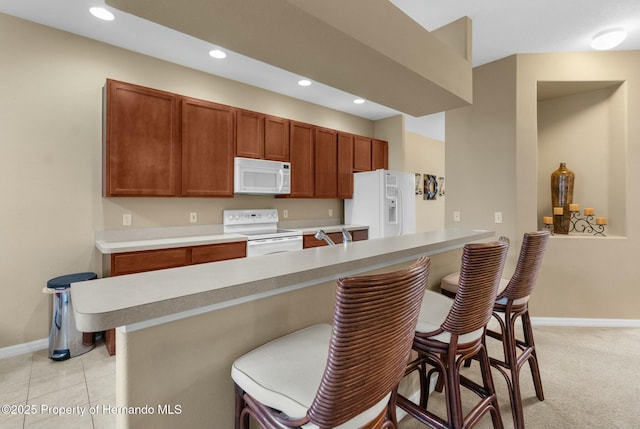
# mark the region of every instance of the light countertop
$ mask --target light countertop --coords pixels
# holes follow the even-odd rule
[[[459,229],[447,229],[407,235],[354,242],[347,245],[326,246],[294,252],[272,254],[253,258],[246,258],[105,278],[73,284],[71,289],[77,328],[84,332],[95,332],[145,321],[208,306],[243,302],[308,286],[349,274],[354,274],[410,260],[419,256],[439,253],[462,247],[465,243],[494,237],[494,231]]]
[[[96,246],[102,254],[107,254],[136,251],[161,249],[224,243],[231,242],[246,241],[248,237],[238,234],[223,234],[222,225],[203,225],[197,226],[150,228],[126,229],[99,231],[96,235]],[[329,225],[314,227],[292,227],[286,228],[300,231],[304,234],[314,234],[318,229],[322,229],[326,232],[338,232],[342,226],[351,231],[362,229],[368,229],[368,226],[350,225]]]

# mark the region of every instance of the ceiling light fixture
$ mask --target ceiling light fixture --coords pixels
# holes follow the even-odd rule
[[[217,49],[216,49],[209,51],[209,55],[214,58],[218,59],[222,59],[226,58],[227,54],[221,50]]]
[[[115,19],[114,15],[111,12],[104,8],[100,7],[93,7],[89,9],[89,10],[92,15],[102,20],[109,21],[111,21]]]
[[[358,98],[353,100],[353,103],[357,104],[361,104],[365,103],[365,100],[361,98]]]
[[[302,79],[298,81],[298,85],[301,86],[306,87],[311,85],[313,83],[310,80],[306,79]]]
[[[591,43],[591,47],[597,50],[608,50],[613,48],[617,46],[625,40],[627,36],[627,32],[622,28],[612,28],[599,32],[594,35]]]

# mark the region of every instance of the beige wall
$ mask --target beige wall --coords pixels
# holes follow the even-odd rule
[[[480,228],[491,228],[511,238],[510,264],[504,271],[511,270],[524,233],[538,228],[539,190],[547,183],[551,172],[539,173],[539,155],[537,82],[606,81],[624,82],[612,96],[611,117],[597,127],[602,137],[602,127],[612,126],[606,134],[611,139],[623,142],[623,148],[617,147],[612,150],[625,153],[618,158],[625,175],[620,189],[607,188],[605,198],[610,200],[620,193],[624,201],[624,212],[609,221],[626,223],[624,237],[596,237],[554,236],[550,241],[536,290],[532,298],[532,311],[535,316],[614,319],[640,319],[635,265],[640,243],[635,233],[640,223],[627,213],[636,213],[640,200],[631,184],[639,183],[640,165],[640,123],[632,120],[640,109],[640,52],[633,51],[560,54],[530,54],[513,56],[474,69],[474,105],[447,113],[446,171],[447,179],[446,225],[454,226],[450,220],[453,209],[462,211],[462,225]],[[578,163],[576,149],[563,154],[556,162]],[[492,223],[493,213],[499,206],[503,212],[505,223],[499,226]],[[598,168],[613,169],[608,160],[596,157],[607,166]],[[469,224],[469,211],[475,221]]]
[[[405,144],[405,158],[404,163],[405,171],[420,173],[422,181],[425,174],[431,174],[440,177],[446,177],[444,168],[445,160],[444,154],[445,150],[444,142],[406,131]],[[416,231],[421,232],[430,230],[443,228],[444,224],[444,216],[445,198],[439,195],[435,200],[425,200],[423,195],[416,195]]]
[[[328,218],[329,208],[338,220],[342,214],[342,202],[338,200],[295,200],[247,196],[223,199],[177,198],[101,198],[101,152],[102,88],[107,77],[360,134],[373,136],[375,124],[371,121],[179,66],[12,17],[0,13],[0,54],[3,58],[0,85],[0,176],[2,203],[0,230],[0,259],[1,289],[5,298],[0,302],[0,348],[46,338],[50,324],[50,298],[41,292],[47,280],[60,275],[83,271],[100,271],[101,259],[94,245],[94,231],[111,228],[121,228],[122,213],[133,213],[133,227],[188,225],[188,212],[197,211],[199,224],[221,223],[223,209],[257,207],[288,209],[290,220]],[[395,134],[387,126],[387,135]],[[392,149],[399,144],[390,142]]]

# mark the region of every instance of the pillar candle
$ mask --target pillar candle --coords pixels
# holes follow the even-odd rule
[[[596,220],[596,224],[599,225],[606,225],[607,223],[606,218],[604,217],[597,217]]]
[[[579,212],[579,204],[575,203],[569,205],[569,210],[572,212]]]
[[[553,210],[554,215],[563,215],[563,207],[554,207]]]
[[[593,216],[594,214],[594,209],[592,208],[585,208],[584,211],[584,215],[587,216]]]
[[[549,225],[553,224],[553,217],[549,216],[545,216],[547,217],[543,217],[543,223],[547,225]]]

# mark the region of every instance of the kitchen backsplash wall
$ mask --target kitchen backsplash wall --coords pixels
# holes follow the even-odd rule
[[[278,209],[280,221],[287,221],[317,219],[325,219],[333,221],[341,221],[343,217],[343,205],[342,200],[332,199],[295,199],[277,198],[270,196],[239,195],[231,198],[105,198],[102,205],[104,220],[104,229],[138,228],[151,227],[201,225],[222,224],[223,209],[240,209],[273,208]],[[123,226],[123,214],[131,214],[132,226]],[[197,222],[190,223],[190,213],[197,213]],[[288,218],[284,217],[283,210],[287,210]]]

